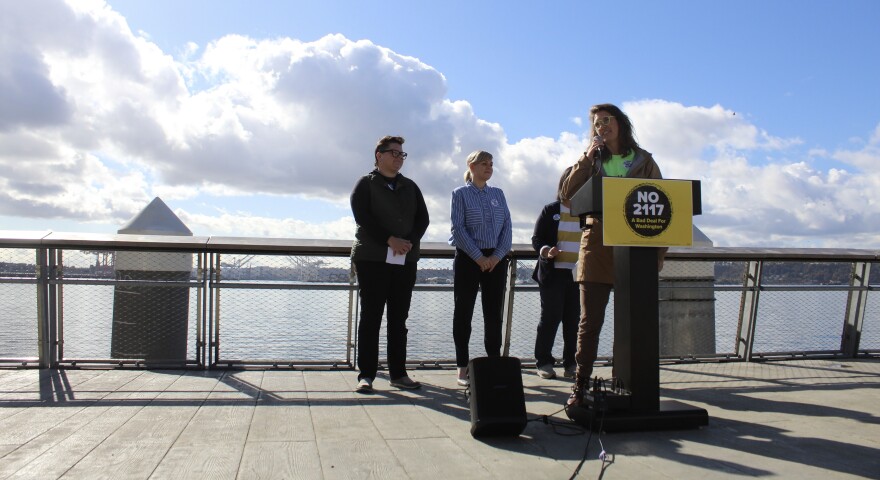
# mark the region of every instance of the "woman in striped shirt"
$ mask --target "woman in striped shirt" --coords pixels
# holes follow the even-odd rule
[[[562,185],[569,175],[573,167],[568,167],[562,174],[557,192],[557,200],[545,206],[536,222],[532,239],[532,247],[540,254],[532,276],[539,286],[541,309],[535,344],[535,355],[538,376],[547,379],[556,378],[554,367],[556,359],[551,355],[558,327],[562,323],[564,377],[575,378],[577,364],[575,358],[578,326],[580,315],[580,300],[579,287],[574,278],[574,271],[578,258],[581,235],[578,217],[570,214],[570,202],[561,200]]]
[[[464,175],[465,185],[452,191],[451,210],[451,236],[448,243],[456,248],[454,263],[454,297],[453,338],[455,343],[459,385],[468,385],[469,345],[473,313],[478,289],[480,290],[484,322],[484,343],[487,356],[500,356],[502,343],[502,310],[512,239],[511,217],[502,189],[486,185],[493,172],[493,156],[487,152],[478,150],[469,155],[467,161],[468,168]]]

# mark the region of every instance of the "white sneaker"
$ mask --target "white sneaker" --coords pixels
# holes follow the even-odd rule
[[[469,385],[469,380],[468,371],[467,367],[458,367],[458,373],[457,384],[461,386],[465,386],[465,387]]]
[[[573,366],[566,368],[564,372],[564,377],[567,378],[575,378],[576,376],[577,367],[578,366],[574,365]]]
[[[373,388],[372,384],[374,379],[365,377],[365,378],[360,379],[356,388],[355,392],[365,394],[373,392]]]
[[[556,373],[554,369],[552,364],[545,364],[545,365],[537,367],[537,373],[541,378],[546,379],[552,379],[556,377]]]

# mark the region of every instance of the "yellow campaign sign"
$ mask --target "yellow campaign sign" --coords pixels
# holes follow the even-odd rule
[[[693,198],[691,180],[670,180],[604,177],[602,186],[603,218],[603,236],[605,245],[622,246],[655,246],[659,247],[680,246],[691,246],[693,242],[692,226],[693,216]]]

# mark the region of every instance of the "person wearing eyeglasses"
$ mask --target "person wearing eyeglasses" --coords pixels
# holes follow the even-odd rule
[[[408,331],[406,325],[416,276],[420,250],[420,241],[429,226],[429,215],[422,193],[415,182],[399,173],[408,154],[402,150],[404,138],[397,136],[385,136],[378,141],[374,153],[374,170],[359,179],[350,197],[351,206],[356,225],[355,240],[350,253],[357,277],[360,301],[360,313],[358,329],[358,381],[356,392],[371,393],[378,368],[379,338],[382,316],[387,304],[387,359],[391,386],[403,389],[415,389],[421,387],[420,383],[411,379],[405,369]]]
[[[572,169],[571,165],[563,172],[559,181],[556,201],[545,205],[536,221],[531,244],[539,256],[532,277],[538,284],[541,308],[535,343],[535,353],[537,373],[541,378],[550,379],[557,377],[554,368],[556,360],[552,354],[557,331],[562,323],[564,377],[575,378],[577,364],[575,359],[578,325],[580,314],[579,287],[574,278],[574,270],[577,264],[581,233],[578,217],[570,215],[570,202],[561,200],[562,186]]]
[[[576,358],[577,366],[573,391],[567,403],[573,405],[581,405],[597,356],[601,330],[604,323],[606,309],[614,281],[613,248],[603,244],[601,216],[587,216],[581,236],[576,280],[580,285],[581,318],[579,322]],[[573,167],[568,177],[563,183],[561,195],[563,200],[569,200],[590,178],[607,176],[635,178],[662,178],[660,170],[650,153],[640,147],[634,136],[633,127],[629,117],[613,104],[598,104],[590,108],[591,127],[594,135],[590,144]],[[664,249],[659,249],[658,264],[662,269]]]
[[[502,344],[502,311],[512,240],[511,216],[503,191],[487,184],[493,173],[493,156],[488,152],[477,150],[468,155],[464,177],[465,185],[457,188],[452,192],[451,207],[451,233],[449,244],[456,247],[453,265],[454,291],[453,333],[458,371],[457,384],[468,386],[469,343],[472,329],[472,319],[478,290],[480,291],[484,323],[484,344],[487,356],[500,356]]]

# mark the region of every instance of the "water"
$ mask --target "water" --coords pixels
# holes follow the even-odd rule
[[[349,334],[354,341],[354,325],[349,332],[349,292],[345,290],[323,290],[237,289],[222,289],[219,296],[219,317],[214,326],[219,333],[220,361],[347,362]],[[839,350],[846,307],[846,291],[782,292],[761,293],[754,352]],[[110,359],[114,290],[113,286],[65,285],[63,289],[63,360]],[[408,359],[412,361],[451,361],[455,352],[451,334],[453,295],[451,290],[414,291],[409,321]],[[36,285],[0,283],[0,358],[37,357]],[[528,360],[533,358],[535,334],[540,312],[538,290],[517,290],[513,313],[510,354]],[[715,292],[715,351],[722,354],[734,352],[740,297],[740,292]],[[861,349],[878,348],[878,309],[869,301]],[[189,307],[188,330],[188,359],[195,360],[197,301],[195,289],[190,289]],[[482,318],[479,298],[475,309],[470,349],[472,357],[484,355]],[[600,344],[599,356],[611,356],[613,343],[612,298]],[[553,350],[558,359],[562,354],[561,328]],[[380,355],[385,358],[384,327]]]
[[[0,288],[0,358],[36,357],[38,340],[37,317],[37,290],[35,285],[21,284],[2,284]]]

